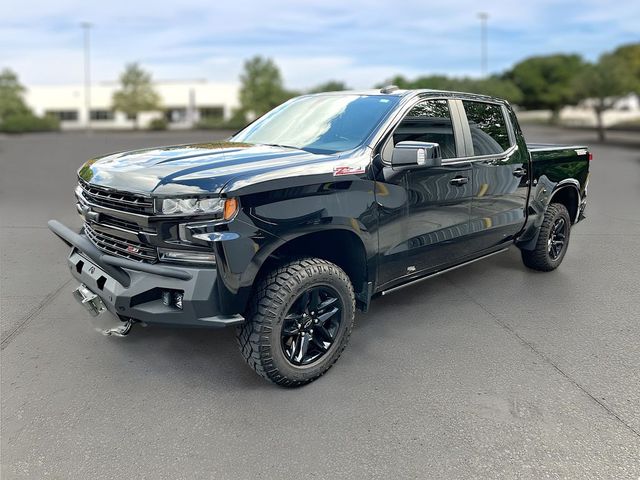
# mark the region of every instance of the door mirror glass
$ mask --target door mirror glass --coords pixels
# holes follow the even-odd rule
[[[442,163],[442,157],[440,145],[438,143],[410,141],[403,141],[396,144],[393,149],[391,161],[392,166],[408,166],[429,167],[440,166]]]

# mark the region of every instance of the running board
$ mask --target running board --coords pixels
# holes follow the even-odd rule
[[[406,283],[381,292],[382,297],[383,296],[425,280],[444,274],[457,269],[487,258],[507,251],[510,248],[508,247],[502,249],[476,258],[465,262],[455,266],[447,268],[419,278]]]

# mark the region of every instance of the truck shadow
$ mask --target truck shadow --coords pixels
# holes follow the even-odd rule
[[[121,339],[113,339],[114,348],[121,350],[122,354],[129,357],[135,356],[135,362],[151,374],[167,376],[167,381],[178,378],[180,383],[202,387],[212,390],[245,389],[252,386],[261,387],[268,385],[247,366],[239,352],[236,343],[234,329],[201,329],[193,328],[189,329],[162,327],[144,327],[135,326],[131,334]]]
[[[181,383],[196,385],[212,391],[234,389],[241,390],[271,388],[270,384],[259,377],[246,365],[238,350],[234,329],[189,329],[135,326],[131,334],[123,339],[113,339],[112,343],[125,357],[135,358],[135,363],[154,374],[180,379]],[[467,314],[460,315],[456,313],[464,305],[466,313],[475,307],[448,278],[457,273],[449,273],[405,288],[387,296],[375,298],[372,302],[370,312],[366,314],[357,313],[355,326],[350,343],[339,362],[342,368],[358,368],[358,356],[366,350],[380,347],[386,340],[397,347],[396,337],[409,331],[424,332],[439,325],[454,322],[462,324],[472,321]],[[501,270],[523,269],[518,253],[516,249],[482,263],[467,267],[464,275],[481,278],[487,268],[492,269],[494,275]]]

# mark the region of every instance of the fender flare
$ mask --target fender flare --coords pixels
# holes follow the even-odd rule
[[[516,242],[518,247],[523,250],[530,250],[534,249],[538,239],[541,224],[547,209],[559,192],[561,192],[569,188],[574,189],[576,196],[576,214],[572,221],[574,224],[578,219],[580,208],[581,197],[580,190],[580,182],[575,179],[572,178],[568,179],[564,179],[556,184],[544,203],[544,210],[539,213],[530,228],[533,232],[528,239],[522,242]],[[524,236],[528,236],[526,231]]]
[[[261,269],[272,255],[278,250],[288,244],[305,236],[316,234],[322,232],[333,232],[338,231],[347,232],[355,237],[362,248],[365,258],[364,258],[366,264],[367,260],[367,243],[357,231],[357,230],[347,225],[340,223],[332,223],[311,229],[305,228],[289,232],[286,238],[274,235],[275,241],[260,249],[252,258],[250,262],[240,278],[240,285],[252,285],[257,277]],[[357,221],[355,218],[351,220]]]
[[[576,195],[576,211],[575,218],[572,219],[572,223],[575,223],[578,219],[579,212],[580,208],[581,198],[580,187],[581,189],[580,182],[577,180],[572,178],[563,180],[556,185],[553,190],[545,207],[545,209],[551,204],[553,200],[559,192],[564,190],[568,188],[574,188]]]

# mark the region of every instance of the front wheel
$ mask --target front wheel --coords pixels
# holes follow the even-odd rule
[[[250,366],[261,376],[279,385],[291,387],[301,386],[316,379],[327,371],[339,357],[348,342],[354,321],[355,309],[355,299],[352,285],[346,273],[337,265],[318,258],[307,258],[288,263],[272,271],[259,285],[246,316],[246,322],[238,328],[236,334],[242,355]]]
[[[571,224],[571,218],[566,207],[558,203],[552,203],[547,209],[540,230],[536,245],[533,250],[522,250],[521,253],[524,264],[529,268],[541,271],[551,271],[558,267],[561,263],[567,251],[569,240]]]

